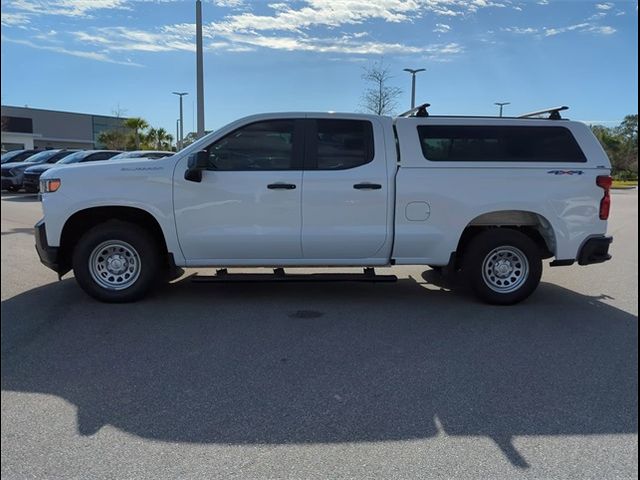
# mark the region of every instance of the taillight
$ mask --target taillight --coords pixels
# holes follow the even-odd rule
[[[600,205],[599,218],[602,220],[607,220],[609,217],[611,203],[610,192],[610,188],[612,184],[612,178],[609,176],[598,176],[596,179],[596,183],[599,187],[604,189],[604,195],[601,200]]]

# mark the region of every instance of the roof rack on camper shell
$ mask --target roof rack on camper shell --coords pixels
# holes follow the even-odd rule
[[[567,106],[557,106],[559,107],[554,107],[536,111],[524,114],[519,116],[518,118],[534,118],[548,113],[549,115],[548,119],[554,120],[558,120],[562,119],[562,118],[559,112],[567,110],[570,108]]]
[[[523,114],[516,117],[499,117],[502,118],[517,118],[521,119],[530,118],[540,118],[546,114],[550,114],[546,119],[554,120],[558,120],[562,119],[560,112],[570,109],[568,106],[557,106]],[[398,115],[398,117],[428,117],[429,115],[427,108],[431,106],[429,103],[425,103],[409,110]],[[491,117],[471,115],[443,115],[449,117],[453,117],[494,118],[496,117]]]
[[[429,116],[427,108],[431,106],[428,102],[423,104],[409,110],[398,115],[398,117],[425,117]]]

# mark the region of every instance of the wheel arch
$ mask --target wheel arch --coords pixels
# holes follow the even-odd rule
[[[66,220],[61,230],[59,255],[61,270],[68,271],[71,267],[71,260],[75,246],[83,234],[93,227],[110,220],[119,220],[136,224],[148,230],[156,241],[161,252],[166,256],[168,265],[173,265],[173,259],[168,250],[166,239],[160,224],[153,214],[139,207],[125,206],[96,206],[82,209],[75,212]]]
[[[553,226],[545,216],[533,211],[523,210],[498,210],[480,214],[469,221],[462,230],[456,249],[456,257],[458,261],[464,254],[466,248],[471,240],[481,232],[495,228],[507,228],[520,231],[532,239],[539,247],[543,258],[553,257],[557,251],[557,239]]]

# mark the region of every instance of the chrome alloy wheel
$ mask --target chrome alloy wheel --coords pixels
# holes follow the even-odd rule
[[[89,270],[92,277],[95,282],[102,287],[109,290],[123,290],[133,285],[140,275],[141,269],[141,263],[139,255],[133,246],[128,243],[121,240],[110,240],[102,243],[94,248],[89,258]]]
[[[516,247],[510,246],[502,246],[492,250],[485,258],[482,264],[482,274],[485,284],[492,290],[498,293],[509,293],[514,291],[521,287],[527,280],[529,273],[529,263],[524,253]]]

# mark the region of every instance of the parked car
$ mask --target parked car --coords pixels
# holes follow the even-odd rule
[[[122,152],[111,150],[85,150],[75,152],[67,156],[55,163],[48,163],[36,165],[29,167],[24,171],[23,186],[25,190],[30,193],[35,193],[39,191],[39,181],[42,173],[52,168],[59,168],[60,166],[83,162],[92,162],[106,160],[113,158]]]
[[[19,150],[14,150],[3,154],[1,158],[1,164],[9,163],[10,162],[14,163],[21,162],[25,160],[36,153],[40,152],[43,150],[35,149],[23,149]]]
[[[112,159],[117,160],[127,158],[138,158],[157,159],[166,157],[171,156],[175,154],[175,152],[167,151],[160,151],[140,150],[135,151],[130,151],[121,153]]]
[[[1,186],[2,190],[17,191],[21,189],[23,184],[24,171],[30,166],[49,163],[55,163],[76,150],[56,149],[45,150],[35,154],[21,162],[12,162],[6,163],[1,166]]]
[[[461,274],[481,300],[494,304],[513,304],[528,297],[540,282],[543,259],[554,258],[550,266],[585,265],[607,261],[611,237],[605,235],[610,206],[610,160],[589,128],[583,123],[559,119],[559,109],[549,110],[551,119],[428,116],[424,106],[397,118],[358,114],[309,113],[265,114],[244,118],[206,136],[172,156],[155,161],[109,162],[49,170],[41,176],[43,219],[36,224],[36,247],[42,262],[62,276],[72,268],[78,283],[89,295],[108,303],[138,300],[161,280],[173,278],[178,267],[273,267],[431,265]]]

